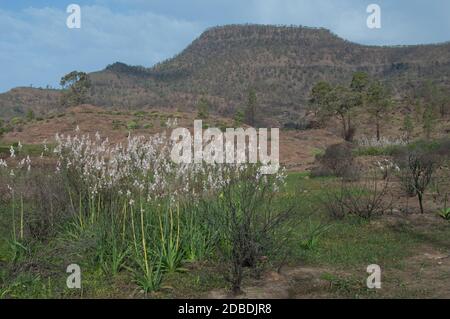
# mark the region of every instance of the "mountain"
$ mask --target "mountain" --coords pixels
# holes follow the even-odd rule
[[[245,105],[249,89],[256,90],[261,116],[268,121],[284,122],[297,119],[305,109],[311,87],[318,81],[325,80],[334,83],[349,82],[354,71],[364,71],[390,85],[398,96],[405,94],[407,90],[413,90],[424,81],[431,81],[450,87],[450,43],[408,46],[367,46],[346,41],[325,29],[266,25],[230,25],[208,29],[177,56],[149,68],[115,63],[98,72],[91,73],[90,77],[93,84],[90,94],[90,103],[99,106],[129,109],[151,107],[180,109],[185,110],[194,108],[200,97],[204,96],[210,101],[212,111],[225,115],[231,115],[236,109]],[[33,99],[22,99],[19,92],[13,90],[0,95],[0,114],[11,114],[20,109],[46,105],[47,109],[59,107],[56,100],[36,91]],[[52,90],[50,96],[55,97]]]

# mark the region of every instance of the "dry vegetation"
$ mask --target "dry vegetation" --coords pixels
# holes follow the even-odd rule
[[[448,72],[450,65],[449,46],[370,47],[349,43],[323,29],[247,25],[211,28],[179,55],[150,69],[117,63],[89,76],[89,86],[66,86],[63,97],[60,91],[22,88],[0,95],[1,115],[6,119],[0,123],[0,298],[40,297],[51,298],[95,297],[156,298],[205,297],[298,298],[343,297],[357,298],[450,297],[450,165]],[[205,127],[267,126],[280,128],[280,162],[287,172],[263,178],[256,165],[213,167],[207,165],[177,166],[168,158],[169,141],[159,133],[170,132],[170,122],[191,129],[195,118],[202,118]],[[65,285],[65,266],[77,262],[83,269],[83,290],[70,290]],[[383,289],[374,291],[365,286],[367,264],[380,264],[383,272]],[[68,106],[86,100],[92,104]],[[69,103],[61,108],[61,98]]]

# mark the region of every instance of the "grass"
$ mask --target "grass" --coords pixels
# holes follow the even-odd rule
[[[350,267],[359,268],[370,263],[381,263],[390,266],[398,266],[402,259],[410,255],[417,243],[417,239],[410,235],[407,230],[401,232],[385,228],[380,228],[375,224],[357,217],[348,217],[343,220],[330,220],[321,209],[321,197],[324,193],[322,186],[324,181],[328,182],[333,179],[329,177],[312,178],[306,173],[291,173],[287,179],[287,191],[293,193],[300,191],[303,195],[300,207],[304,212],[304,222],[298,225],[295,233],[299,236],[293,243],[301,243],[309,239],[308,235],[317,233],[318,237],[313,249],[305,249],[300,245],[292,247],[292,256],[293,262],[301,261],[317,265],[327,265],[343,269]],[[321,228],[322,232],[316,232]]]
[[[395,145],[391,145],[389,146],[368,146],[360,147],[356,148],[353,152],[354,156],[391,156],[398,150],[402,148],[402,146]]]
[[[107,238],[107,243],[117,248],[113,256],[99,256],[91,252],[102,249],[93,238],[94,233],[86,232],[82,235],[64,229],[44,244],[29,242],[24,243],[30,251],[13,262],[10,246],[5,239],[11,235],[11,216],[9,206],[0,205],[0,298],[72,298],[87,297],[91,298],[136,297],[168,298],[177,297],[196,297],[203,296],[213,289],[221,289],[227,286],[215,261],[199,261],[195,256],[191,262],[188,255],[182,256],[178,254],[180,235],[178,212],[174,210],[162,215],[154,215],[161,223],[154,233],[163,237],[162,253],[166,275],[162,281],[161,272],[154,260],[155,256],[149,255],[149,242],[144,240],[149,229],[144,215],[137,214],[134,222],[137,252],[135,259],[142,271],[134,274],[123,271],[123,255],[134,254],[134,247],[122,248]],[[310,178],[308,173],[293,173],[288,175],[285,195],[297,200],[296,207],[299,211],[299,218],[303,221],[295,225],[294,237],[287,248],[290,253],[287,261],[291,266],[300,264],[331,269],[320,278],[330,283],[329,291],[338,296],[367,297],[377,297],[376,293],[370,292],[364,288],[365,268],[369,264],[378,264],[387,269],[404,269],[407,258],[413,255],[417,246],[425,244],[444,250],[449,248],[448,239],[450,232],[447,224],[432,230],[418,230],[407,224],[396,227],[381,226],[377,221],[370,222],[354,217],[337,221],[329,219],[320,208],[320,197],[323,193],[322,183],[331,178]],[[65,267],[71,263],[79,263],[82,270],[82,290],[71,290],[65,287]],[[192,248],[192,254],[209,254]],[[344,271],[352,275],[338,275],[338,271]],[[400,291],[407,296],[408,291]],[[155,286],[160,288],[153,293]]]
[[[0,144],[0,154],[8,155],[9,157],[10,152],[10,148],[12,145],[15,151],[16,155],[25,156],[30,156],[37,157],[41,155],[44,151],[44,149],[42,145],[38,144],[24,144],[22,145],[22,149],[19,150],[18,145],[17,141],[16,143],[4,144]],[[54,147],[54,145],[47,145],[48,149],[48,153],[52,151]]]
[[[375,146],[362,146],[355,148],[353,152],[354,156],[392,156],[399,151],[406,148],[413,149],[418,148],[422,148],[431,151],[447,146],[449,142],[447,138],[442,139],[428,140],[416,140],[405,145],[397,145]]]
[[[333,225],[326,233],[321,236],[320,243],[314,251],[308,250],[298,250],[299,257],[310,263],[325,266],[332,266],[339,269],[360,268],[372,264],[381,264],[387,267],[396,267],[400,265],[401,261],[412,253],[414,246],[417,242],[407,233],[398,233],[384,229],[375,229],[371,223],[365,222],[357,218],[349,218],[348,220],[336,222]]]

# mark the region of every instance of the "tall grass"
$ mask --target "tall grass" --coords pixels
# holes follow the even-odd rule
[[[90,241],[86,248],[93,262],[104,275],[114,277],[123,272],[130,273],[137,284],[146,293],[158,290],[161,286],[165,274],[183,271],[186,262],[215,262],[221,260],[222,253],[218,247],[226,247],[227,252],[234,249],[239,245],[247,243],[248,252],[252,251],[251,259],[258,258],[261,254],[262,239],[277,221],[271,217],[271,202],[284,178],[282,174],[268,177],[261,174],[259,164],[221,165],[190,164],[176,165],[170,159],[171,141],[160,135],[147,139],[143,137],[130,137],[124,145],[113,145],[98,136],[77,136],[58,136],[54,152],[57,162],[52,173],[60,184],[57,190],[51,188],[49,197],[59,196],[64,205],[61,209],[67,218],[52,221],[52,225],[56,222],[67,241],[73,242]],[[18,215],[15,194],[19,180],[26,184],[27,178],[26,174],[8,179],[15,188],[12,192],[13,242],[22,242],[27,235],[26,214],[24,210],[24,200],[30,201],[28,191],[21,190]],[[240,188],[245,190],[234,203],[240,216],[237,220],[230,219],[227,199],[236,200]],[[224,227],[225,223],[239,222],[242,232],[235,233],[236,228]],[[26,161],[27,170],[32,171],[30,162]],[[234,195],[227,195],[231,189]],[[231,258],[234,254],[224,254]]]

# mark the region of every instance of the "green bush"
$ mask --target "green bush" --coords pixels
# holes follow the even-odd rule
[[[450,221],[450,207],[446,207],[444,208],[443,208],[438,212],[439,216],[445,220]]]
[[[127,129],[130,130],[134,130],[139,128],[139,124],[135,121],[131,121],[127,122]]]
[[[35,116],[33,110],[29,109],[26,114],[26,117],[28,121],[31,121],[35,119]]]
[[[15,117],[11,119],[11,124],[14,125],[18,125],[23,123],[23,119],[19,117]]]
[[[144,111],[135,111],[133,115],[137,117],[144,117],[146,114],[146,112]]]

